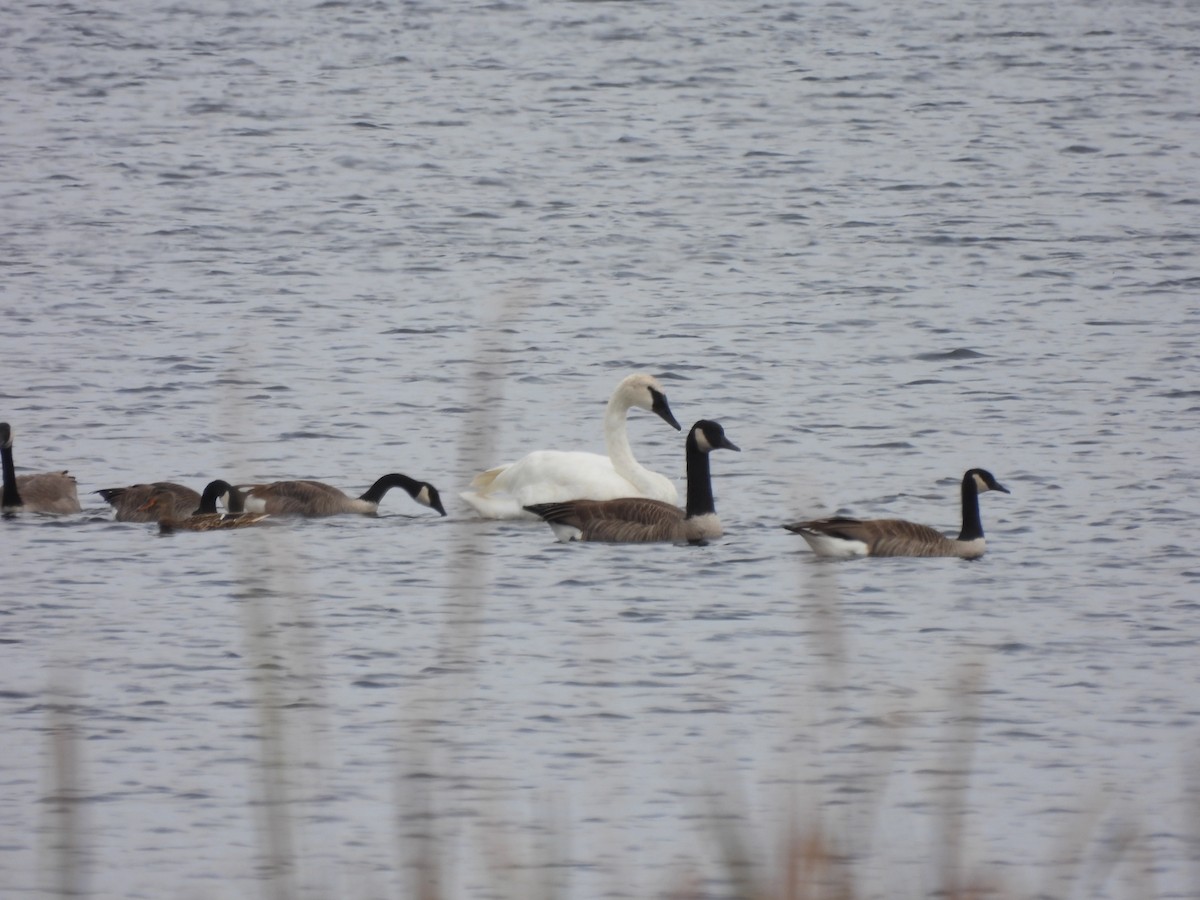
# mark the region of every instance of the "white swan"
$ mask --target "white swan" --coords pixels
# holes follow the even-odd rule
[[[629,408],[636,407],[654,412],[679,431],[681,427],[672,415],[662,385],[650,375],[637,373],[623,379],[609,400],[603,421],[607,456],[593,453],[568,451],[534,451],[516,462],[488,470],[475,477],[471,483],[472,490],[460,494],[482,517],[498,519],[537,518],[523,508],[531,505],[581,499],[605,500],[629,497],[646,497],[678,505],[679,493],[671,479],[647,469],[636,461],[628,440],[626,418]]]

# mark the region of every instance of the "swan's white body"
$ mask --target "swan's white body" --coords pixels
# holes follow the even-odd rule
[[[538,518],[524,510],[525,506],[581,499],[608,500],[629,497],[643,497],[679,504],[678,489],[672,480],[639,464],[634,456],[628,440],[626,417],[629,409],[636,407],[654,411],[675,427],[679,428],[668,408],[664,391],[656,379],[646,374],[635,374],[624,379],[610,398],[604,418],[604,433],[608,456],[587,452],[542,450],[532,452],[516,462],[488,470],[473,478],[470,490],[460,494],[482,517],[495,519]]]

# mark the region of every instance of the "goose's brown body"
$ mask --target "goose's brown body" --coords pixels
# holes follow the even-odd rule
[[[951,539],[930,527],[904,520],[892,519],[861,520],[846,517],[835,517],[789,524],[784,527],[806,538],[815,551],[823,538],[863,544],[866,551],[863,555],[886,557],[908,556],[915,557],[952,557],[973,558],[983,554],[985,547],[983,539],[967,541]],[[847,554],[825,553],[824,555],[853,555]]]
[[[16,482],[22,501],[21,506],[28,511],[62,515],[81,512],[82,508],[78,496],[76,479],[66,471],[17,476]]]
[[[182,518],[191,515],[200,504],[202,494],[183,485],[171,482],[157,482],[131,485],[126,487],[103,489],[96,492],[115,509],[115,520],[125,522],[146,522],[159,521],[163,516]],[[150,498],[157,498],[156,503],[147,508]]]
[[[0,463],[3,473],[3,490],[0,505],[6,510],[21,510],[59,515],[77,513],[82,511],[78,496],[76,479],[66,471],[31,474],[16,476],[12,450],[13,442],[12,430],[8,423],[0,423]]]
[[[693,542],[720,537],[723,532],[716,514],[688,518],[684,509],[668,503],[644,498],[623,498],[609,501],[580,500],[557,504],[542,504],[529,507],[550,524],[566,525],[578,529],[581,535],[576,540],[612,542],[653,542],[658,541]]]

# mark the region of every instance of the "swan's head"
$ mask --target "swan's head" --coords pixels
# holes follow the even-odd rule
[[[715,449],[727,449],[740,452],[740,448],[731,442],[726,436],[723,428],[719,423],[709,420],[699,420],[691,429],[688,436],[688,443],[704,453],[708,453]]]
[[[681,426],[671,412],[663,387],[657,379],[646,373],[636,373],[625,378],[618,387],[613,398],[626,408],[637,407],[653,412],[677,430],[681,430]]]

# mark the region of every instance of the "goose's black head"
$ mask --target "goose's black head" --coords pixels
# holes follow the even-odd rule
[[[973,479],[977,492],[983,492],[991,490],[1002,492],[1007,494],[1011,493],[1008,488],[999,483],[991,473],[983,469],[976,468],[968,471],[965,476],[966,479]]]
[[[693,426],[688,435],[688,443],[703,453],[708,453],[715,449],[727,449],[740,452],[740,448],[735,445],[726,437],[723,427],[717,422],[710,420],[699,420]]]
[[[0,447],[7,449],[12,447],[12,432],[9,423],[0,423]]]
[[[410,490],[411,495],[416,502],[435,510],[443,516],[447,515],[446,511],[442,503],[439,492],[433,485],[426,482],[421,482],[416,485],[415,490]]]
[[[241,505],[238,501],[240,497],[240,492],[226,481],[217,479],[207,484],[202,494],[199,506],[192,515],[215,514],[217,501],[226,495],[230,495],[224,502],[228,512],[242,512]]]

